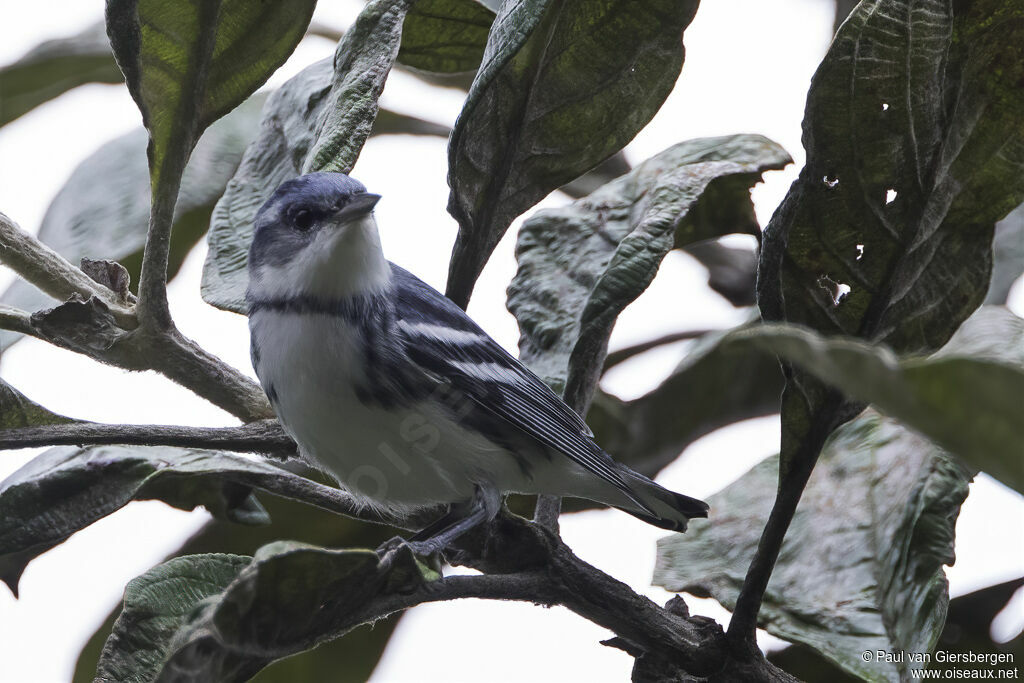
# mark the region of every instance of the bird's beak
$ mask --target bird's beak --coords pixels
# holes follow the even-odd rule
[[[365,215],[371,212],[381,197],[380,195],[364,192],[353,196],[335,216],[335,220],[339,223],[345,223],[357,218]]]

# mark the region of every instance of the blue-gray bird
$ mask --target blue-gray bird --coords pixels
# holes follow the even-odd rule
[[[414,551],[425,554],[444,548],[459,535],[497,514],[504,494],[512,492],[580,497],[616,507],[661,528],[683,531],[689,518],[707,516],[706,503],[668,490],[614,460],[597,445],[584,421],[535,375],[502,348],[449,299],[383,256],[373,210],[380,197],[343,173],[313,173],[284,182],[258,212],[249,257],[248,303],[252,361],[258,376],[285,430],[296,440],[302,457],[329,474],[365,506],[399,516],[448,503],[449,513],[410,540]]]

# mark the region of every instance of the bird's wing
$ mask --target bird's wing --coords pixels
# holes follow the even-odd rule
[[[483,425],[484,434],[499,443],[509,442],[509,434],[485,432],[515,430],[552,450],[562,453],[586,469],[617,487],[631,499],[636,500],[619,471],[617,464],[592,441],[592,433],[580,416],[566,405],[546,384],[492,339],[450,300],[403,269],[393,265],[397,294],[396,305],[397,325],[410,358],[425,371],[449,384],[475,406],[496,419]]]

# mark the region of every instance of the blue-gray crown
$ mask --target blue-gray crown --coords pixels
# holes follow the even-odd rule
[[[277,264],[286,262],[298,251],[308,244],[325,219],[347,214],[358,215],[371,211],[379,196],[368,193],[363,184],[343,173],[316,172],[291,179],[281,184],[259,210],[254,221],[254,235],[249,254],[249,267],[266,263]]]

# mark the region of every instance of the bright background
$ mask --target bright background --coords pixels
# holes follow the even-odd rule
[[[808,83],[831,38],[833,3],[827,0],[717,0],[703,3],[685,38],[687,60],[677,87],[651,124],[625,150],[634,164],[679,141],[695,137],[748,132],[764,134],[785,146],[797,162],[785,171],[769,173],[754,193],[758,217],[765,224],[804,161],[799,130]],[[83,531],[29,565],[21,583],[20,601],[0,587],[0,682],[68,681],[80,648],[121,597],[125,582],[156,564],[204,523],[206,511],[182,512],[156,502],[137,502]],[[402,619],[372,681],[626,681],[633,661],[627,654],[598,645],[609,633],[563,609],[472,600],[416,607]],[[37,230],[47,205],[80,161],[108,140],[142,124],[139,113],[123,86],[89,85],[70,92],[0,129],[0,209],[31,232]],[[24,340],[3,356],[0,376],[46,407],[79,418],[108,422],[229,425],[233,418],[154,373],[129,374],[35,340]],[[376,211],[387,256],[442,290],[457,226],[447,213],[446,144],[440,138],[374,137],[368,143],[353,174],[384,197]],[[947,571],[953,596],[1024,575],[1024,499],[982,474],[974,483],[957,525],[957,563]],[[671,253],[652,287],[621,316],[610,345],[615,348],[683,329],[733,326],[746,317],[706,287],[705,269],[686,254]],[[616,511],[597,511],[563,516],[563,537],[580,556],[663,605],[672,594],[649,585],[659,530]],[[720,430],[696,442],[658,478],[665,486],[702,498],[716,492],[778,448],[778,418],[761,418]],[[184,333],[250,375],[245,319],[207,306],[199,297],[199,277],[206,250],[203,244],[190,255],[169,291],[173,314]],[[0,63],[11,62],[42,40],[73,34],[100,17],[103,4],[97,0],[49,0],[44,4],[0,0]],[[505,288],[515,270],[513,247],[517,222],[499,246],[477,286],[469,312],[493,336],[513,352],[519,335],[515,322],[504,308]],[[406,74],[394,72],[382,100],[383,105],[451,125],[462,105],[459,92],[432,89]],[[605,379],[603,387],[627,399],[656,387],[678,361],[685,345],[673,345],[624,364]],[[332,53],[334,44],[316,37],[305,40],[268,85],[274,88],[305,66]],[[361,6],[358,0],[321,1],[315,19],[340,29],[349,25]],[[1014,636],[1024,622],[1024,594],[1019,594],[994,627],[1001,641]],[[28,461],[38,450],[0,452],[0,480]],[[691,610],[726,622],[727,614],[716,602],[686,597]],[[1024,313],[1024,287],[1018,282],[1010,299],[1015,312]],[[563,205],[569,198],[555,192],[541,206]],[[0,289],[13,277],[0,268]]]

